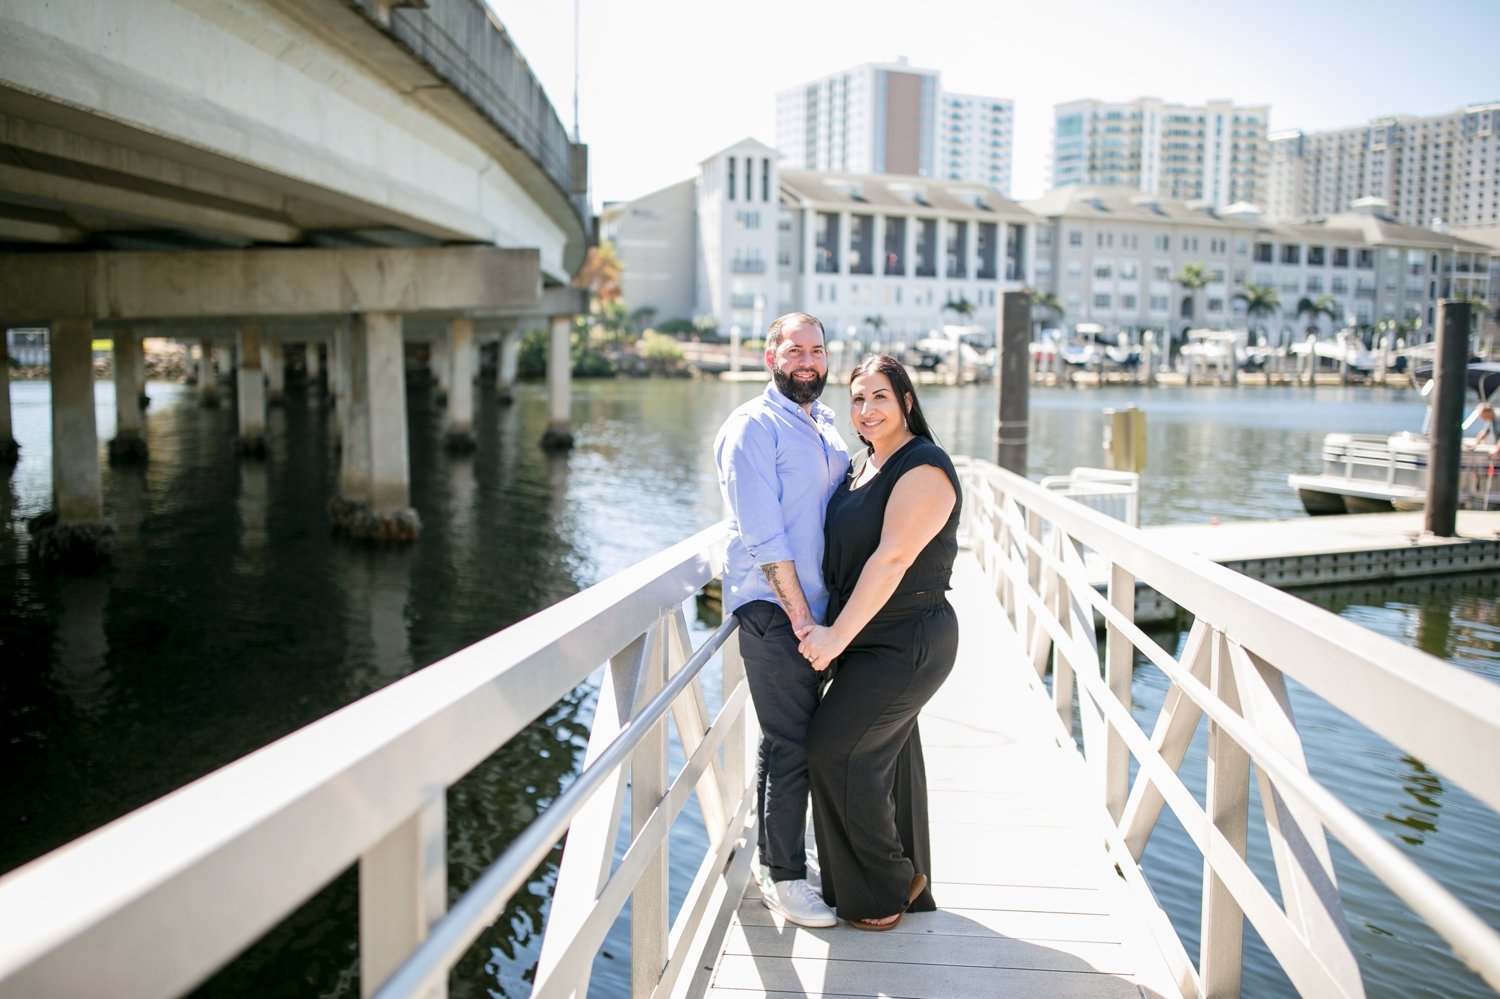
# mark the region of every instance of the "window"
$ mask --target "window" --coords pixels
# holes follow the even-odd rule
[[[1273,262],[1274,254],[1274,244],[1257,242],[1254,247],[1254,253],[1253,260],[1258,263],[1269,263]]]
[[[1363,248],[1356,251],[1356,268],[1363,269],[1374,269],[1374,252],[1370,249]]]
[[[1094,277],[1098,280],[1109,280],[1112,276],[1112,269],[1110,264],[1106,263],[1096,265],[1094,272]]]
[[[849,254],[849,273],[854,274],[868,275],[874,273],[873,236],[873,217],[866,215],[853,215],[850,219]]]
[[[1154,313],[1164,313],[1168,312],[1170,307],[1168,296],[1156,295],[1152,295],[1149,299],[1149,310]]]
[[[1072,247],[1082,247],[1083,243],[1083,233],[1078,230],[1069,231],[1069,245]]]
[[[979,260],[975,278],[982,280],[992,280],[997,277],[998,241],[998,225],[993,222],[977,222],[977,251]]]
[[[1137,308],[1137,296],[1132,294],[1125,294],[1121,296],[1121,310],[1132,311]]]
[[[1106,293],[1096,293],[1093,298],[1093,303],[1094,307],[1102,309],[1109,309],[1111,306],[1111,295]]]
[[[946,225],[945,253],[946,263],[945,273],[948,278],[967,278],[967,243],[968,225],[966,221],[958,220],[949,220]]]
[[[1284,264],[1296,264],[1300,263],[1301,257],[1301,249],[1300,245],[1294,244],[1287,244],[1282,246],[1281,261]]]
[[[1334,267],[1349,267],[1349,252],[1348,248],[1342,247],[1333,248],[1332,263]]]
[[[885,228],[884,251],[885,260],[884,273],[888,275],[906,275],[906,258],[905,254],[906,238],[906,219],[902,217],[887,217]]]
[[[735,219],[739,228],[750,230],[760,229],[760,212],[751,210],[742,210],[736,212]]]
[[[815,273],[839,273],[839,263],[837,254],[839,243],[838,237],[839,223],[839,215],[832,213],[818,213],[816,217],[815,242]]]
[[[1309,266],[1323,266],[1326,262],[1326,249],[1321,246],[1308,246],[1307,262]]]
[[[915,277],[936,277],[938,244],[937,219],[917,219],[917,226],[915,256]]]
[[[1076,261],[1069,261],[1067,264],[1067,277],[1074,280],[1081,279],[1082,268],[1080,262]]]
[[[727,157],[727,173],[728,179],[727,200],[731,201],[735,200],[736,194],[736,157]]]

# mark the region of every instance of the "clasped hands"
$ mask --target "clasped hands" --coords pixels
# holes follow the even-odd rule
[[[800,640],[798,650],[813,669],[820,672],[827,669],[834,659],[845,650],[847,642],[840,640],[829,627],[809,624],[795,629],[794,633]]]

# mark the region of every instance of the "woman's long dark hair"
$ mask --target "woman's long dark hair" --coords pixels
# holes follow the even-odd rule
[[[937,443],[923,412],[911,378],[902,364],[892,356],[882,354],[870,356],[861,361],[851,372],[850,385],[856,377],[873,373],[881,373],[887,378],[906,412],[906,426],[912,433]],[[855,428],[856,435],[867,448],[872,447]],[[904,406],[908,397],[911,401],[910,408]]]

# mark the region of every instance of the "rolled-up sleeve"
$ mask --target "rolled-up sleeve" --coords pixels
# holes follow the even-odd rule
[[[772,431],[752,419],[741,418],[725,430],[717,466],[724,471],[724,494],[738,528],[741,541],[754,564],[761,565],[794,560],[794,553],[782,512],[776,443]]]

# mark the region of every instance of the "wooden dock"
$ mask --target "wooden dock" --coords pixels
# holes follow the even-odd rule
[[[962,554],[950,597],[960,615],[960,651],[953,675],[921,716],[922,735],[931,791],[934,892],[940,911],[908,915],[896,929],[883,933],[858,932],[844,924],[828,929],[806,929],[787,923],[762,905],[753,883],[731,920],[707,995],[721,999],[777,995],[951,999],[1013,995],[1033,997],[1180,997],[1182,993],[1151,933],[1168,932],[1166,916],[1135,880],[1122,879],[1107,843],[1107,820],[1097,792],[1089,793],[1085,766],[971,554]]]

